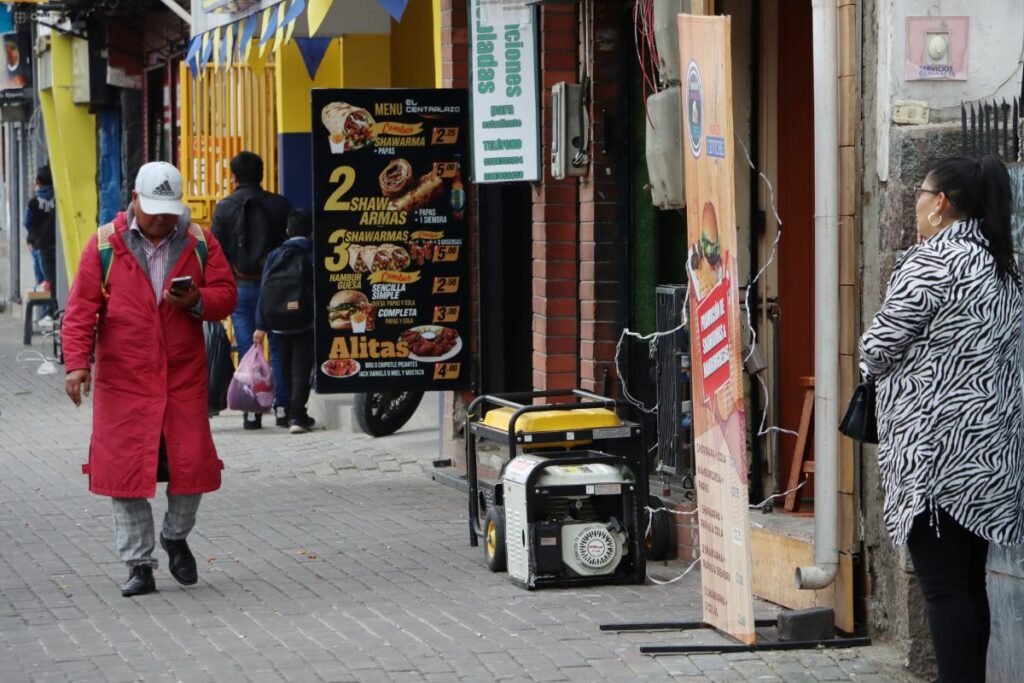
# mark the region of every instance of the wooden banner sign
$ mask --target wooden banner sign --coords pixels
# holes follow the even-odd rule
[[[691,348],[693,363],[693,408],[704,621],[746,644],[755,643],[750,555],[745,424],[742,370],[740,310],[738,294],[730,28],[730,17],[678,15],[681,68],[683,74],[682,105],[688,233],[687,267],[689,275]]]

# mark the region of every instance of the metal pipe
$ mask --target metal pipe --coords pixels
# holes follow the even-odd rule
[[[192,25],[192,18],[189,12],[186,10],[174,0],[160,0],[165,6],[173,12],[185,23],[190,26]]]
[[[796,586],[801,589],[820,589],[832,584],[838,567],[837,468],[838,444],[839,264],[839,182],[837,50],[836,30],[837,10],[835,0],[812,0],[814,105],[816,113],[814,143],[815,185],[815,369],[814,438],[815,468],[815,533],[814,566],[796,568]]]

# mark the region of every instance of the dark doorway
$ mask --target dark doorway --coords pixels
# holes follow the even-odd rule
[[[812,15],[810,3],[785,3],[785,12],[781,12],[778,24],[777,125],[778,210],[785,224],[778,254],[778,294],[781,317],[779,323],[779,426],[794,430],[800,421],[803,398],[800,377],[814,375],[814,164],[814,140]],[[783,434],[780,441],[780,470],[783,482],[788,481],[795,437]],[[802,500],[813,497],[813,479],[801,492]]]
[[[480,333],[479,347],[480,369],[476,388],[480,394],[531,390],[533,377],[532,356],[533,346],[532,323],[532,200],[530,186],[524,183],[478,185],[480,257],[479,263],[480,301],[479,305]]]

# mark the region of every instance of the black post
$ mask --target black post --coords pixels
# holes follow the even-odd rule
[[[966,156],[967,154],[968,143],[967,120],[966,108],[963,102],[961,102],[961,154]]]

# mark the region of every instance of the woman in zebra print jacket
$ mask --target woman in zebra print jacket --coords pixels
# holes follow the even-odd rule
[[[925,599],[941,681],[984,681],[990,616],[984,577],[989,542],[1012,545],[1024,541],[1024,450],[1020,353],[1022,310],[1020,276],[1014,259],[1010,225],[1011,199],[1008,173],[997,156],[979,159],[951,158],[935,164],[915,190],[918,240],[898,261],[881,309],[860,342],[862,376],[877,383],[878,459],[885,493],[884,518],[895,545],[907,544]]]

